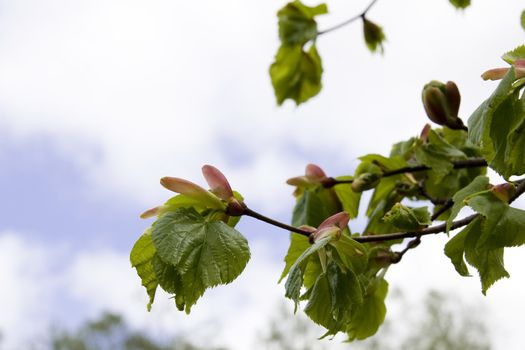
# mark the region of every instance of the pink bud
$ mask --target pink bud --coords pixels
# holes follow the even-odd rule
[[[503,78],[507,73],[509,70],[509,68],[494,68],[496,69],[491,69],[484,72],[481,76],[483,80],[499,80]]]
[[[343,230],[348,224],[350,218],[348,213],[347,213],[343,211],[338,213],[331,216],[325,220],[319,225],[318,230],[331,226],[335,226],[339,227],[339,229]]]
[[[314,243],[320,239],[329,235],[334,235],[338,237],[341,235],[342,230],[344,230],[347,226],[350,218],[348,213],[344,212],[340,212],[331,216],[322,222],[317,229],[312,233],[310,235],[309,239],[311,243]]]
[[[327,177],[324,171],[318,166],[314,164],[308,164],[306,167],[305,174],[307,178],[321,180]]]
[[[170,190],[187,196],[196,200],[202,203],[211,208],[225,209],[225,206],[217,196],[201,187],[187,180],[182,179],[173,177],[163,177],[160,181],[161,185]]]
[[[216,168],[210,165],[204,165],[202,168],[202,172],[207,182],[210,187],[211,191],[224,201],[228,201],[234,196],[230,185],[223,173]]]
[[[155,207],[150,209],[149,209],[142,213],[140,216],[141,219],[145,219],[157,216],[160,211],[161,207]]]

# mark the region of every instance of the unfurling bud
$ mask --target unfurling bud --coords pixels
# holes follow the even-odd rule
[[[358,176],[358,177],[354,179],[351,186],[353,191],[359,193],[376,187],[379,182],[381,178],[381,174],[377,173],[363,173]]]
[[[510,183],[505,183],[503,184],[497,185],[492,187],[491,190],[494,195],[503,202],[508,203],[511,198],[513,197],[516,192],[516,187],[514,184]]]
[[[333,236],[339,238],[343,230],[347,227],[350,217],[347,212],[340,212],[333,215],[328,218],[321,223],[318,228],[309,235],[309,240],[312,244],[321,239],[328,236]]]
[[[450,129],[463,130],[467,129],[458,115],[461,97],[456,84],[450,81],[445,84],[437,81],[432,81],[423,87],[422,98],[425,110],[430,120],[431,120],[437,124],[449,127]]]

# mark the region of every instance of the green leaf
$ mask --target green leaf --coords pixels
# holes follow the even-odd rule
[[[283,271],[279,280],[279,284],[283,278],[287,275],[291,267],[303,252],[308,249],[311,245],[307,237],[294,233],[290,233],[290,245],[287,253],[284,260],[285,262],[285,267]]]
[[[525,45],[521,45],[510,51],[506,53],[502,56],[502,59],[511,65],[515,63],[516,60],[524,60],[525,58]],[[525,18],[525,11],[523,11],[521,17],[522,25]]]
[[[363,17],[363,26],[364,36],[365,42],[369,50],[374,53],[379,50],[382,54],[384,52],[383,43],[386,39],[382,28],[376,24]]]
[[[509,273],[505,270],[503,260],[504,252],[504,248],[490,249],[477,247],[480,235],[480,231],[483,229],[482,224],[482,220],[476,219],[467,226],[467,229],[470,225],[470,229],[465,238],[465,257],[468,263],[477,269],[479,274],[482,285],[482,293],[485,295],[488,289],[498,280],[505,277],[509,277]]]
[[[330,262],[327,267],[327,271],[319,275],[309,294],[309,299],[304,311],[314,322],[323,326],[328,329],[327,334],[336,334],[338,331],[343,330],[351,315],[351,311],[356,305],[360,305],[363,301],[363,297],[360,284],[353,271],[343,272],[334,262]]]
[[[354,192],[350,184],[340,184],[333,187],[333,189],[342,205],[343,210],[347,212],[352,220],[358,216],[359,205],[361,197],[361,193]],[[351,176],[342,176],[335,179],[338,180],[350,180],[354,178]]]
[[[468,7],[469,5],[470,7],[470,0],[449,0],[449,1],[455,8],[459,9],[463,9]]]
[[[495,282],[504,277],[509,277],[509,273],[505,270],[503,260],[504,252],[504,248],[497,248],[493,249],[485,246],[480,247],[478,243],[484,229],[485,221],[482,217],[478,217],[471,222],[457,235],[448,242],[445,248],[446,255],[450,258],[456,269],[461,275],[468,276],[468,270],[463,259],[463,255],[469,264],[477,269],[479,274],[482,286],[482,293],[485,295],[487,291]]]
[[[465,248],[464,247],[465,243],[465,239],[470,229],[468,225],[467,228],[463,230],[448,241],[444,248],[445,256],[449,257],[457,272],[462,276],[471,276],[466,265],[463,257]]]
[[[461,159],[465,159],[466,155],[460,150],[446,141],[443,137],[434,130],[430,130],[428,134],[428,143],[423,143],[418,147],[417,147],[415,152],[416,158],[419,163],[432,169],[428,172],[435,174],[434,184],[438,184],[444,177],[452,171],[453,167],[452,160]]]
[[[456,218],[460,211],[466,204],[464,201],[467,197],[477,193],[487,191],[489,188],[489,181],[488,177],[484,176],[478,176],[467,186],[462,189],[455,194],[452,199],[454,204],[450,211],[450,215],[447,220],[446,227],[446,232],[449,232],[455,218]]]
[[[175,267],[164,262],[160,258],[156,253],[153,258],[152,263],[153,269],[157,277],[158,283],[162,289],[171,294],[175,294],[176,305],[179,311],[183,311],[185,304],[184,297],[182,293],[182,283],[181,278]]]
[[[308,263],[311,256],[319,251],[327,245],[331,241],[336,238],[333,236],[327,236],[320,239],[303,252],[297,259],[291,267],[289,271],[288,278],[285,284],[286,291],[285,296],[294,301],[297,307],[299,301],[300,291],[303,284],[303,277]],[[315,256],[317,259],[317,254]]]
[[[270,74],[274,90],[278,105],[280,105],[287,99],[293,99],[297,106],[318,94],[322,87],[321,80],[323,70],[321,59],[314,43],[306,52],[301,44],[291,45],[282,44],[276,55],[274,63],[270,67]]]
[[[339,239],[331,242],[330,245],[334,247],[339,256],[343,262],[346,268],[358,273],[364,272],[367,266],[368,262],[367,250],[364,245],[356,241],[350,237],[345,234],[342,234]]]
[[[364,298],[362,305],[357,308],[353,313],[351,321],[346,330],[350,341],[357,339],[360,340],[367,338],[375,334],[380,326],[384,321],[386,314],[385,298],[388,292],[388,283],[383,279],[378,279],[371,288],[368,288],[367,293]]]
[[[524,30],[525,30],[525,10],[523,11],[522,11],[520,19],[521,25]]]
[[[514,68],[511,68],[502,80],[493,94],[483,104],[479,106],[469,119],[469,140],[480,147],[484,156],[491,167],[506,178],[525,173],[525,159],[521,154],[525,146],[525,115],[524,100],[519,98],[519,91],[512,85],[516,78]]]
[[[431,224],[430,214],[427,208],[428,207],[412,208],[405,206],[400,203],[396,203],[389,212],[387,212],[383,218],[385,222],[389,223],[402,230],[418,230],[427,226]]]
[[[296,205],[294,208],[292,218],[292,225],[297,227],[303,225],[307,225],[315,227],[319,226],[325,219],[332,215],[341,211],[341,206],[336,194],[330,189],[318,188],[310,190],[305,189],[302,194],[297,200]]]
[[[466,200],[468,205],[474,210],[485,217],[482,234],[477,243],[477,247],[484,247],[492,249],[498,248],[519,246],[525,244],[525,211],[510,207],[507,203],[502,201],[494,195],[490,190],[470,197]]]
[[[146,289],[149,299],[147,306],[148,311],[150,311],[155,298],[155,294],[158,284],[157,278],[153,268],[152,261],[156,253],[156,250],[152,241],[151,229],[147,229],[143,235],[138,239],[131,250],[130,257],[131,264],[137,271],[137,273],[141,279],[143,285]]]
[[[307,6],[296,0],[287,4],[277,12],[279,27],[279,35],[280,39],[283,44],[292,45],[298,44],[302,45],[311,40],[315,39],[318,33],[316,21],[314,19],[315,16],[329,13],[326,4],[322,4],[312,7]]]
[[[182,293],[185,303],[185,311],[189,313],[191,308],[207,289],[218,285],[232,282],[244,269],[250,257],[250,253],[246,239],[236,230],[221,221],[212,221],[204,217],[191,208],[180,208],[175,211],[166,213],[158,220],[153,228],[152,237],[157,253],[162,261],[173,266],[180,275],[182,282]]]

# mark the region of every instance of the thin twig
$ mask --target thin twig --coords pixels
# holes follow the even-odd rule
[[[280,222],[265,216],[248,208],[245,208],[243,214],[257,219],[259,220],[267,223],[284,229],[290,231],[300,234],[304,236],[309,237],[309,236],[311,232],[289,225]]]
[[[446,232],[446,223],[430,227],[417,231],[401,232],[385,234],[372,235],[368,235],[357,237],[353,237],[354,240],[361,243],[376,242],[386,241],[400,239],[415,237]],[[465,226],[475,219],[480,214],[475,214],[460,220],[454,221],[450,230]]]
[[[356,15],[345,21],[339,24],[329,28],[323,31],[319,31],[317,35],[318,36],[334,31],[351,23],[361,18],[364,18],[368,12],[375,4],[378,0],[372,0],[366,8],[360,14]]]
[[[468,158],[470,159],[458,160],[452,161],[453,167],[455,169],[467,168],[474,167],[484,167],[489,166],[484,158]],[[387,177],[396,175],[404,173],[411,173],[423,171],[432,169],[424,165],[419,165],[417,166],[410,166],[384,172],[382,177]]]

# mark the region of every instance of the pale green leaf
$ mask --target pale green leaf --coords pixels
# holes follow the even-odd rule
[[[326,4],[322,4],[312,7],[307,6],[296,0],[287,4],[283,8],[278,11],[279,36],[282,43],[289,45],[293,45],[298,44],[302,45],[311,40],[315,39],[318,33],[316,21],[314,19],[315,16],[325,14],[328,12]]]
[[[290,233],[290,245],[287,253],[284,260],[285,262],[285,267],[278,282],[281,282],[283,278],[287,275],[291,267],[303,252],[308,249],[311,245],[307,237],[294,233]]]
[[[354,310],[351,321],[346,330],[350,341],[357,339],[360,340],[367,338],[375,334],[380,326],[384,321],[386,314],[385,298],[388,292],[388,283],[383,278],[375,282],[373,287],[368,289],[362,304]]]
[[[317,259],[317,252],[324,248],[329,242],[336,238],[333,236],[329,235],[322,238],[313,244],[300,255],[289,270],[288,277],[285,285],[286,291],[285,296],[295,302],[297,307],[299,300],[300,292],[303,285],[303,277],[310,257]]]
[[[525,58],[525,45],[521,45],[506,53],[502,56],[503,60],[510,64],[514,64],[516,60],[524,60]],[[521,16],[522,24],[525,18],[525,11],[523,11]]]
[[[155,298],[155,294],[158,284],[157,278],[153,268],[152,261],[156,253],[156,250],[153,244],[151,232],[149,228],[136,242],[133,247],[130,254],[131,265],[137,270],[137,273],[141,279],[143,285],[146,289],[149,298],[149,302],[147,306],[148,311],[150,311]]]
[[[399,229],[404,230],[418,230],[431,224],[430,215],[427,208],[428,207],[412,208],[405,206],[400,203],[396,203],[391,210],[387,212],[383,218],[384,221],[393,225]]]
[[[327,271],[319,275],[309,294],[309,299],[304,311],[314,322],[323,326],[328,330],[327,334],[335,334],[344,329],[344,325],[349,321],[352,309],[359,305],[363,302],[363,295],[359,281],[352,271],[343,272],[334,262],[330,262],[327,267]]]
[[[280,106],[286,99],[292,99],[298,105],[306,101],[320,92],[322,86],[321,79],[323,70],[321,60],[314,43],[306,52],[301,44],[291,45],[282,44],[276,55],[274,63],[270,67],[270,75],[277,102]]]
[[[359,205],[361,197],[361,192],[354,192],[350,184],[340,184],[333,187],[333,189],[342,205],[343,210],[347,212],[352,220],[358,216]],[[350,180],[354,178],[351,176],[342,176],[335,179],[338,180]]]

